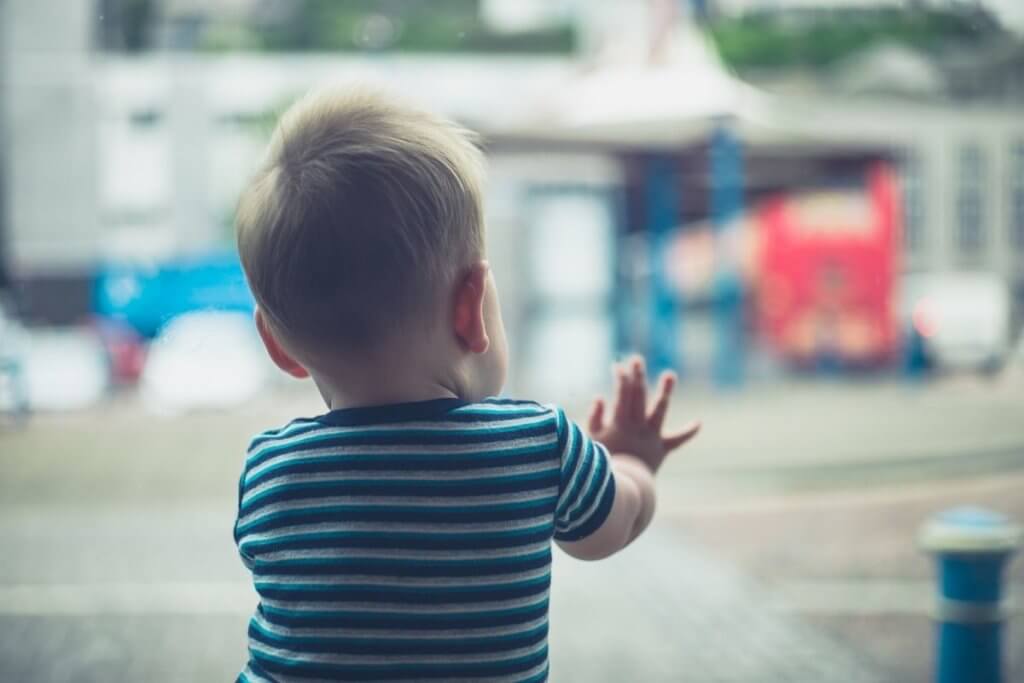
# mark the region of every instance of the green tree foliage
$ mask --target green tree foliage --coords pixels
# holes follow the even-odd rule
[[[983,14],[932,10],[892,10],[809,13],[805,15],[754,15],[712,22],[710,26],[711,35],[724,61],[735,69],[827,66],[859,50],[881,42],[897,42],[928,51],[934,51],[950,41],[976,43],[990,36],[997,29],[989,17]]]
[[[191,12],[187,19],[193,21],[198,49],[210,51],[288,51],[352,52],[359,51],[530,53],[568,53],[574,49],[575,33],[570,23],[525,32],[505,33],[494,31],[480,19],[480,0],[255,0],[248,17],[225,14],[214,1],[206,8]],[[97,33],[100,46],[108,50],[135,52],[153,48],[160,22],[180,21],[183,17],[167,16],[168,7],[160,0],[97,0]]]
[[[508,34],[492,32],[480,19],[478,0],[296,0],[288,5],[289,11],[270,20],[243,27],[244,31],[213,31],[203,45],[208,49],[258,49],[274,51],[375,51],[386,50],[424,52],[536,52],[558,53],[572,51],[575,36],[569,25],[522,33]]]

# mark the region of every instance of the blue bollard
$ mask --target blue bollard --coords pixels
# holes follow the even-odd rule
[[[746,361],[743,292],[743,284],[737,246],[740,241],[738,219],[743,212],[745,189],[745,176],[743,143],[727,121],[719,121],[710,138],[709,160],[711,217],[716,239],[717,274],[713,283],[713,312],[716,334],[716,340],[713,364],[713,378],[717,386],[734,388],[743,385]]]
[[[934,680],[938,683],[1003,683],[1001,641],[1005,609],[1002,603],[1002,572],[1007,561],[1021,545],[1021,529],[1000,513],[973,507],[958,507],[939,513],[923,527],[920,538],[921,546],[936,557],[939,585],[935,614],[937,625],[937,646]]]
[[[665,256],[668,244],[680,221],[680,176],[677,158],[669,156],[654,156],[647,163],[647,199],[649,254],[651,271],[650,324],[648,339],[648,365],[655,376],[663,370],[674,370],[682,376],[684,370],[679,345],[679,330],[683,309],[666,273]]]

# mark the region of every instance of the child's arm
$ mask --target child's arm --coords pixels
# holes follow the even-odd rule
[[[642,358],[635,358],[625,364],[615,366],[615,399],[610,418],[606,419],[603,398],[595,402],[588,425],[591,435],[606,447],[611,455],[615,494],[611,509],[601,526],[580,540],[559,541],[559,546],[570,555],[585,560],[602,559],[622,549],[642,533],[653,517],[655,502],[654,475],[666,456],[695,436],[701,426],[695,422],[677,434],[662,436],[662,428],[675,380],[673,373],[664,373],[660,379],[657,395],[649,410],[646,394],[646,372]]]

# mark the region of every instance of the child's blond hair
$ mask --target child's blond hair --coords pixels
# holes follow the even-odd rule
[[[279,120],[264,164],[241,197],[236,220],[238,248],[254,297],[275,330],[294,343],[322,350],[357,351],[441,314],[442,293],[460,268],[482,255],[482,157],[468,133],[454,124],[369,90],[331,88],[311,93],[293,105]]]

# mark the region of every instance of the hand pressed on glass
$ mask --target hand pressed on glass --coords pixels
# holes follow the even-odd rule
[[[646,465],[652,472],[656,472],[667,455],[687,442],[697,434],[701,426],[699,422],[692,422],[680,431],[670,434],[663,434],[663,427],[676,377],[674,373],[666,371],[661,374],[655,396],[649,404],[647,397],[647,381],[645,363],[641,357],[637,356],[613,366],[615,381],[614,397],[610,415],[606,415],[605,399],[595,399],[588,422],[588,429],[593,437],[606,446],[610,453],[632,455]]]

